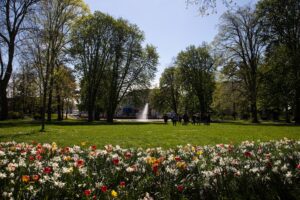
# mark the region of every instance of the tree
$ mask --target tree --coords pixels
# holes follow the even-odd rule
[[[290,80],[293,81],[292,88],[295,94],[294,99],[295,110],[294,113],[295,123],[300,125],[300,1],[296,0],[261,0],[257,6],[257,13],[261,18],[261,22],[264,28],[266,42],[271,46],[277,45],[284,45],[286,48],[287,54],[290,59],[290,65],[285,65],[287,70],[291,69],[293,76],[290,77]]]
[[[253,10],[249,6],[244,8],[240,8],[234,12],[229,11],[222,15],[222,21],[220,26],[220,30],[217,38],[218,46],[226,60],[230,61],[234,60],[235,63],[237,63],[235,71],[239,73],[247,89],[248,93],[248,97],[250,102],[252,122],[256,123],[258,122],[257,111],[257,101],[258,79],[258,68],[261,61],[261,56],[264,49],[264,44],[261,37],[262,26],[259,22],[259,18],[255,14]]]
[[[217,0],[186,0],[187,4],[189,5],[193,5],[197,7],[200,14],[204,15],[205,14],[209,14],[208,11],[212,11],[210,12],[215,13],[216,11],[217,4]],[[227,7],[234,3],[234,0],[222,0],[222,3]]]
[[[27,115],[29,115],[34,116],[37,111],[38,111],[39,101],[39,94],[38,81],[37,74],[33,67],[27,63],[22,61],[18,63],[21,65],[18,70],[16,74],[16,78],[17,78],[15,83],[16,85],[16,91],[18,102],[18,110],[14,110]],[[13,99],[14,102],[17,99]]]
[[[159,88],[154,88],[150,90],[149,97],[149,103],[150,107],[151,107],[157,111],[161,113],[164,113],[168,111],[169,109],[168,105],[165,102],[163,96],[163,94]]]
[[[161,100],[167,103],[168,107],[173,110],[176,114],[178,114],[180,101],[181,93],[180,94],[181,84],[179,74],[180,73],[180,69],[176,67],[170,67],[165,69],[161,76],[160,81],[160,86]]]
[[[150,85],[150,81],[154,76],[156,70],[156,66],[158,62],[158,56],[155,47],[148,45],[144,48],[142,48],[142,43],[144,40],[143,34],[136,25],[133,25],[122,19],[119,19],[114,22],[112,48],[112,64],[108,67],[107,80],[104,88],[107,90],[106,109],[107,113],[107,122],[112,123],[117,106],[128,92],[138,89],[145,89]]]
[[[8,114],[7,88],[13,69],[13,63],[17,46],[17,43],[21,32],[25,29],[24,22],[34,6],[39,0],[1,0],[0,3],[0,57],[0,121],[8,118]]]
[[[182,84],[185,90],[190,91],[198,98],[199,107],[199,111],[201,114],[201,118],[203,119],[205,115],[210,111],[210,105],[212,101],[212,96],[214,89],[214,60],[211,56],[207,45],[203,44],[202,46],[198,47],[193,46],[189,46],[186,50],[179,53],[177,57],[177,61],[176,62],[179,67],[182,74],[183,80]]]
[[[54,79],[56,98],[57,110],[58,118],[56,118],[60,121],[63,120],[64,111],[65,109],[66,116],[67,118],[68,110],[72,110],[74,97],[76,88],[76,79],[74,74],[74,70],[64,65],[57,68],[56,69],[54,73]]]
[[[107,15],[100,12],[95,12],[94,14],[82,17],[74,26],[72,30],[72,46],[71,51],[72,55],[76,61],[76,68],[79,73],[81,77],[81,89],[82,101],[87,109],[88,113],[88,121],[94,121],[95,104],[97,100],[97,94],[101,91],[100,87],[103,82],[103,78],[108,66],[112,63],[113,40],[114,38],[113,34],[114,30],[113,25],[115,23],[113,18]]]
[[[63,61],[62,57],[65,57],[64,50],[69,40],[68,36],[73,22],[81,15],[85,14],[86,10],[85,4],[80,0],[44,0],[42,2],[40,12],[37,17],[39,23],[37,24],[40,26],[43,33],[43,38],[44,44],[46,48],[44,53],[45,76],[43,80],[43,101],[41,117],[42,119],[42,126],[41,130],[43,131],[45,126],[45,114],[47,102],[47,95],[48,97],[48,120],[51,120],[52,95],[54,82],[54,76],[53,76],[55,67],[60,66]]]
[[[265,61],[262,67],[262,79],[261,90],[259,94],[261,104],[266,110],[270,110],[273,114],[273,119],[278,120],[279,115],[278,111],[285,111],[285,116],[286,122],[290,123],[290,108],[294,107],[294,98],[295,94],[294,90],[293,71],[290,65],[292,63],[287,50],[284,45],[278,46],[277,45],[270,48],[267,52]]]

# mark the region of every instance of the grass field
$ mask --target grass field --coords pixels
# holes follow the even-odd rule
[[[46,133],[39,133],[40,127],[38,123],[24,120],[18,121],[8,121],[0,122],[0,141],[9,141],[13,140],[19,142],[29,142],[33,141],[45,143],[46,142],[50,143],[55,142],[60,145],[67,146],[79,145],[83,142],[87,142],[87,145],[95,144],[100,148],[107,144],[119,145],[122,147],[156,147],[160,146],[165,148],[188,144],[201,145],[223,143],[238,143],[245,140],[258,140],[265,141],[273,139],[281,139],[285,137],[292,139],[300,139],[300,126],[287,125],[283,124],[264,123],[256,125],[245,123],[236,122],[230,123],[214,123],[209,126],[201,125],[192,125],[190,124],[186,126],[178,125],[174,127],[170,124],[166,125],[159,122],[148,123],[126,122],[120,122],[113,125],[102,122],[89,123],[81,121],[69,120],[65,122],[54,122],[46,126]]]

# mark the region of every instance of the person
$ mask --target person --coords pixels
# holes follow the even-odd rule
[[[186,112],[183,116],[184,124],[185,125],[187,125],[189,120],[189,118]]]
[[[179,115],[178,120],[181,125],[182,123],[182,117],[183,116]]]
[[[196,117],[195,113],[192,117],[192,124],[195,125],[196,125]]]
[[[175,113],[172,118],[173,127],[174,126],[178,125],[177,124],[178,118],[176,114],[177,113]]]
[[[201,125],[201,120],[199,114],[197,114],[196,119],[196,123],[197,125]]]
[[[207,125],[210,125],[211,119],[210,113],[208,113],[207,118]]]
[[[204,124],[206,125],[210,125],[210,119],[211,121],[210,116],[210,114],[209,113],[205,113],[204,123],[205,122]]]
[[[167,124],[168,120],[168,118],[167,114],[164,114],[163,119],[164,119],[164,123]]]

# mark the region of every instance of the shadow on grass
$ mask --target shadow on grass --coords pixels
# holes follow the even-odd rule
[[[53,120],[50,122],[46,122],[46,125],[50,125],[67,126],[89,126],[108,125],[146,125],[153,124],[160,125],[164,125],[164,123],[159,121],[145,122],[125,121],[120,121],[112,123],[108,123],[105,121],[100,121],[88,122],[85,120],[71,120],[59,121]],[[37,127],[41,125],[41,121],[31,120],[33,121],[25,120],[18,120],[12,121],[14,120],[11,120],[7,121],[1,121],[0,124],[0,128],[19,127],[24,127],[35,126]]]
[[[110,125],[116,125],[114,126],[123,125],[150,125],[148,124],[155,125],[166,125],[161,121],[140,122],[134,121],[117,121],[113,123],[109,123],[105,121],[100,121],[88,122],[85,120],[77,120],[69,119],[71,120],[67,120],[61,121],[53,120],[50,122],[46,121],[46,125],[68,126],[89,126]],[[227,121],[223,120],[225,121],[213,121],[212,124],[232,125],[253,126],[266,126],[264,127],[278,126],[285,127],[283,126],[290,127],[296,127],[300,125],[295,125],[294,123],[274,122],[268,121],[270,122],[253,123],[246,121]],[[6,121],[0,121],[0,128],[21,127],[37,127],[41,125],[41,122],[36,120],[10,120]]]
[[[290,127],[296,127],[300,126],[293,123],[279,122],[267,121],[263,121],[258,123],[254,123],[247,121],[229,121],[223,120],[225,121],[216,121],[212,123],[214,123],[228,125],[235,125],[252,126],[280,126],[285,127],[283,126]]]
[[[41,132],[36,131],[32,130],[34,131],[26,132],[28,133],[24,132],[25,133],[21,132],[12,134],[8,134],[0,135],[0,140],[3,139],[12,138],[14,139],[20,137],[27,136],[31,136],[39,133]]]

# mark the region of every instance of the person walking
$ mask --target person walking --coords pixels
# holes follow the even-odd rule
[[[164,119],[164,123],[167,124],[168,120],[168,118],[167,114],[164,114],[163,119]]]
[[[177,124],[178,118],[176,113],[175,113],[172,118],[173,127],[174,126],[178,125]]]

